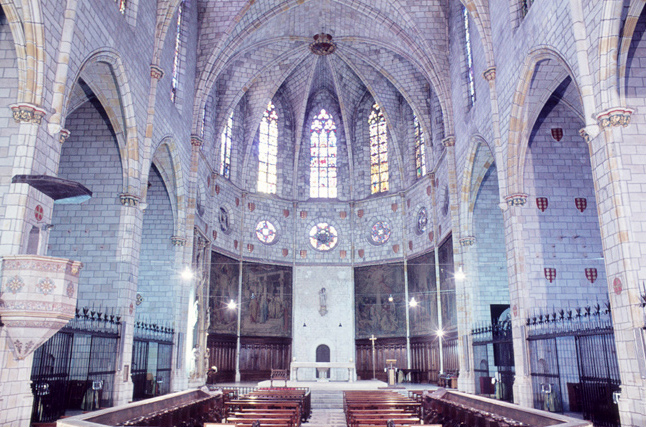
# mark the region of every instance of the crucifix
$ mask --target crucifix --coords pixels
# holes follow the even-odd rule
[[[371,341],[372,345],[372,360],[373,376],[373,380],[377,379],[376,378],[376,374],[375,370],[376,366],[375,344],[376,338],[373,333],[369,339]]]

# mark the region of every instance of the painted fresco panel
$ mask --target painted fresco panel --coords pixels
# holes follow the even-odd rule
[[[241,332],[243,336],[282,337],[291,337],[292,307],[292,267],[285,266],[251,263],[244,262],[243,271],[242,319]]]
[[[409,296],[418,302],[418,306],[410,309],[410,317],[411,337],[435,334],[437,330],[437,297],[434,253],[431,252],[412,259],[408,263],[408,272]]]
[[[401,337],[406,335],[406,328],[404,290],[404,268],[402,263],[396,263],[355,268],[356,339],[368,338],[373,334],[378,337]],[[389,295],[393,295],[393,301],[389,301]]]
[[[236,260],[212,251],[210,282],[209,304],[210,314],[210,322],[209,333],[214,334],[237,334],[237,311],[227,308],[227,303],[231,300],[237,301],[238,293],[239,267],[239,262]]]

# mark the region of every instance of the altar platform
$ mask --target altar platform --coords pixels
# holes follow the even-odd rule
[[[288,380],[286,387],[306,387],[312,390],[328,390],[332,391],[353,390],[375,390],[387,388],[387,383],[379,380],[361,380],[353,382],[341,381],[329,381],[325,382],[313,381],[294,381]],[[270,380],[257,382],[238,382],[218,383],[213,385],[213,387],[223,388],[230,387],[248,387],[271,388]],[[415,390],[433,390],[438,389],[436,385],[430,384],[398,383],[396,385],[398,389]],[[285,385],[281,382],[278,386],[274,383],[274,388],[280,388]]]

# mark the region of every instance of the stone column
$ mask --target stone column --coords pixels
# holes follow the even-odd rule
[[[513,347],[515,364],[515,379],[513,387],[514,403],[533,408],[532,386],[527,357],[527,345],[525,337],[525,319],[530,315],[527,311],[531,306],[528,295],[527,282],[525,267],[525,252],[522,231],[524,220],[521,213],[522,208],[527,203],[528,194],[515,194],[505,197],[505,203],[501,203],[505,228],[505,239],[507,254],[507,265],[509,277],[510,302],[512,314]]]
[[[640,275],[644,268],[639,246],[644,243],[636,240],[634,227],[639,227],[644,211],[631,212],[631,197],[642,196],[644,183],[639,181],[639,177],[628,175],[629,170],[622,165],[627,159],[622,156],[622,142],[626,140],[633,109],[619,107],[609,109],[597,115],[598,125],[601,132],[592,139],[589,134],[594,134],[594,129],[582,129],[580,133],[589,144],[604,256],[613,321],[615,342],[621,380],[621,396],[618,401],[621,423],[625,427],[646,425],[646,357],[644,349],[646,313],[640,305],[640,283],[646,279]]]
[[[460,249],[462,253],[462,260],[465,266],[472,266],[464,271],[464,278],[461,279],[456,276],[456,289],[459,281],[463,290],[464,302],[464,329],[459,331],[459,339],[463,348],[465,365],[460,367],[461,371],[459,381],[460,390],[465,392],[475,394],[476,388],[474,371],[473,342],[471,332],[473,325],[473,320],[472,313],[474,309],[474,303],[473,292],[475,285],[473,282],[474,274],[474,269],[478,262],[474,258],[474,250],[473,246],[476,242],[475,236],[467,236],[459,239]],[[463,376],[462,371],[466,371]]]
[[[47,198],[26,184],[9,184],[7,193],[5,193],[2,202],[5,207],[5,214],[0,223],[0,255],[7,254],[17,254],[24,251],[24,236],[29,232],[28,227],[27,215],[29,208],[34,208],[36,204],[36,198],[40,199],[50,213],[53,205],[50,198],[48,203],[44,203]],[[16,147],[16,154],[13,159],[13,166],[11,170],[11,176],[23,174],[41,174],[47,171],[44,165],[38,164],[35,157],[36,155],[37,145],[49,143],[39,140],[38,135],[41,122],[45,115],[45,110],[35,105],[22,103],[10,106],[14,120],[19,126],[17,134],[11,136],[11,145]],[[49,152],[50,147],[43,147],[43,152]]]
[[[169,279],[175,284],[174,301],[169,303],[173,304],[173,323],[175,332],[173,340],[172,360],[171,387],[171,392],[181,391],[188,388],[188,377],[186,371],[186,317],[187,313],[184,307],[185,293],[186,288],[181,277],[181,272],[183,267],[186,242],[186,238],[178,235],[174,235],[169,237],[175,251],[174,275]]]
[[[470,329],[470,310],[471,302],[464,281],[454,280],[455,284],[457,319],[458,351],[459,365],[458,390],[463,391],[471,390],[474,380],[468,354],[468,349],[465,345],[464,336],[468,340]],[[448,168],[448,175],[450,198],[450,210],[452,229],[454,268],[458,269],[463,266],[462,249],[459,243],[460,218],[459,215],[459,198],[457,182],[455,150],[455,136],[449,136],[442,141],[446,151],[446,157]]]
[[[121,317],[121,329],[120,346],[117,356],[116,374],[114,381],[113,401],[115,406],[127,403],[132,400],[133,386],[130,373],[131,366],[135,315],[135,306],[139,266],[139,258],[141,246],[141,238],[143,222],[143,212],[140,208],[140,197],[130,193],[120,193],[119,199],[122,204],[118,235],[119,246],[116,258],[118,279],[114,286],[119,290],[116,305],[117,310]]]

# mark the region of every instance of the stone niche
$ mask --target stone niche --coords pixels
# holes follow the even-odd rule
[[[300,362],[316,362],[316,350],[319,345],[327,345],[330,350],[330,362],[355,362],[354,292],[352,267],[336,266],[295,266],[294,270],[293,289],[293,310],[294,316],[292,354],[293,360]],[[298,372],[298,380],[303,381],[316,381],[316,373],[314,368],[300,368]],[[346,369],[331,369],[330,381],[348,381],[348,373]],[[325,297],[323,302],[320,293],[325,288]]]

